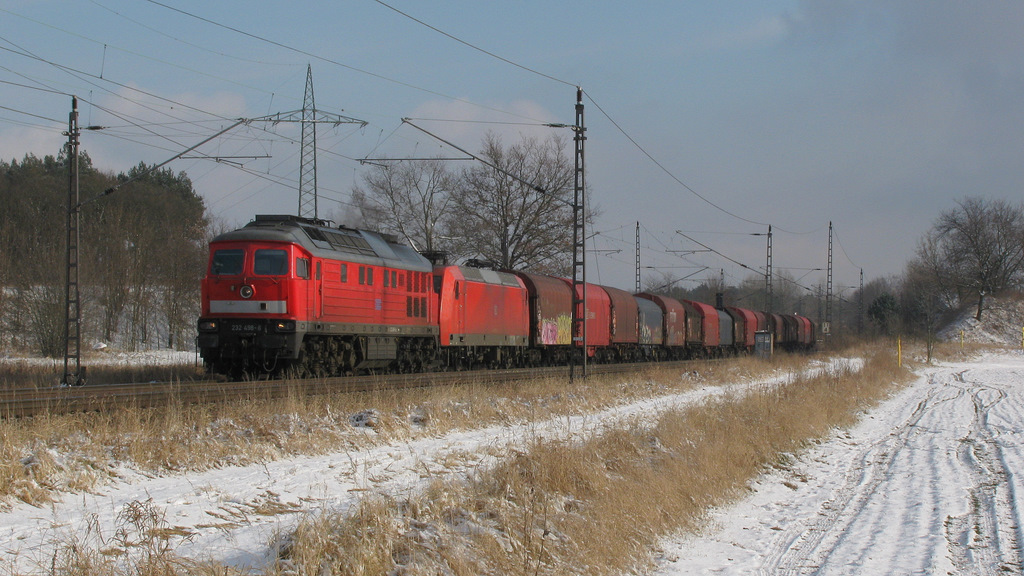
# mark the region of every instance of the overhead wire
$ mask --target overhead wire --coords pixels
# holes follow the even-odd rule
[[[22,15],[0,7],[0,11],[51,29],[104,47],[104,51],[108,48],[161,64],[222,81],[259,92],[267,92],[260,88],[248,85],[220,76],[211,74],[172,62],[147,55],[112,44],[94,39],[75,32]],[[138,24],[148,29],[166,36],[168,36],[146,25]],[[98,78],[103,78],[102,71]],[[229,57],[223,53],[219,55]],[[106,8],[98,4],[102,8]]]
[[[578,83],[569,82],[520,64],[477,46],[410,15],[380,0],[374,0],[379,4],[436,32],[474,50],[478,51],[513,66],[545,78],[573,87],[578,86]]]
[[[142,136],[149,136],[165,140],[174,145],[174,149],[139,140],[130,136],[123,132],[118,134],[115,128],[101,133],[106,136],[119,139],[136,144],[166,151],[176,151],[185,146],[166,135],[149,128],[159,126],[188,125],[199,127],[198,121],[184,119],[147,105],[140,101],[130,99],[121,94],[115,93],[87,78],[93,78],[169,103],[172,107],[185,108],[213,116],[218,120],[225,120],[226,118],[140,89],[117,82],[107,78],[72,68],[42,57],[23,47],[9,40],[0,38],[16,49],[12,49],[0,46],[3,50],[44,63],[102,90],[150,111],[170,117],[174,121],[162,123],[135,121],[132,116],[120,113],[100,105],[91,99],[79,97],[82,101],[122,121],[126,125],[117,128],[133,127],[143,131]],[[56,89],[39,80],[28,77],[23,74],[8,69],[6,70],[44,87],[33,86],[6,81],[4,83],[15,86],[70,96],[67,92]],[[62,121],[12,109],[12,111],[59,123]],[[355,159],[326,149],[325,153],[341,157],[355,162]],[[181,130],[179,136],[199,134]],[[346,202],[325,196],[325,199],[341,203]],[[283,180],[272,181],[279,185],[287,185]],[[252,172],[240,166],[235,166],[245,172]],[[293,143],[298,141],[294,139],[286,139]],[[67,32],[56,27],[50,27],[65,32]],[[265,131],[278,137],[276,133]],[[268,176],[259,174],[262,179]],[[156,60],[165,64],[171,63]],[[197,71],[182,67],[193,72]]]
[[[768,227],[769,223],[746,218],[714,202],[687,184],[658,160],[618,123],[594,98],[588,91],[582,91],[608,121],[636,148],[657,167],[683,188],[708,205],[725,214],[744,222]],[[396,8],[381,0],[373,0],[377,3],[429,29],[465,46],[505,63],[541,77],[569,86],[579,86],[580,84],[567,81],[518,63],[467,41]],[[781,232],[800,234],[781,227],[775,226]]]
[[[6,106],[0,105],[0,109],[6,110],[17,113],[32,117],[57,123],[63,122],[63,120],[58,120],[28,112]]]
[[[149,106],[139,101],[132,100],[95,82],[89,78],[104,82],[165,102],[173,107],[185,108],[199,113],[215,117],[225,121],[232,120],[227,117],[209,112],[190,105],[157,95],[139,88],[105,78],[58,63],[40,56],[28,50],[5,38],[0,39],[18,49],[14,50],[1,46],[0,49],[47,64],[52,67],[118,98],[123,99],[158,114],[164,115],[177,121],[190,122],[187,120]],[[45,86],[43,82],[13,71],[12,73]],[[47,86],[56,93],[70,94],[65,91],[60,91]],[[137,127],[138,123],[124,120]],[[119,118],[125,119],[127,115],[118,115]],[[95,106],[94,102],[89,101],[89,103]],[[82,101],[88,101],[81,97]]]
[[[88,0],[93,4],[145,29],[177,42],[200,50],[228,58],[261,65],[276,66],[294,66],[290,63],[277,63],[247,58],[227,53],[200,45],[169,34],[158,28],[150,26],[138,20],[129,17],[109,7],[94,0]]]
[[[856,268],[863,268],[857,265],[849,256],[845,248],[839,238],[838,233],[833,226],[833,235],[837,244],[839,245],[841,251],[846,258],[848,262]]]
[[[198,126],[197,121],[182,119],[138,101],[129,99],[115,92],[111,92],[102,86],[78,75],[89,77],[143,94],[182,108],[188,108],[200,113],[216,116],[220,120],[228,120],[228,118],[211,113],[131,86],[66,66],[57,63],[37,55],[11,41],[2,39],[18,50],[13,50],[0,46],[0,49],[9,51],[24,57],[31,58],[54,67],[111,94],[158,114],[162,114],[174,119],[176,123]],[[137,122],[133,121],[130,116],[115,112],[89,99],[80,97],[79,99],[123,121],[130,126],[140,129],[154,137],[166,140],[178,148],[185,146],[165,135],[148,128],[148,126],[158,126],[162,124]],[[111,132],[104,135],[165,151],[174,151],[171,149],[144,142]],[[40,88],[24,85],[29,88],[48,91],[52,93],[70,95],[50,87]],[[334,154],[355,162],[357,159],[326,151],[329,154]],[[198,133],[181,132],[182,136],[198,135]],[[297,143],[296,139],[289,139],[293,143]],[[23,78],[24,75],[12,71]],[[12,85],[17,83],[5,82]]]
[[[156,0],[145,0],[148,2],[166,9],[220,28],[302,55],[352,71],[407,88],[499,113],[524,118],[526,117],[516,113],[488,106],[395,79],[347,64],[332,58],[321,55],[234,27],[167,4]]]
[[[749,266],[732,258],[685,234],[680,231],[676,231],[676,233],[705,248],[725,259],[743,268],[756,272],[757,268]]]
[[[219,22],[156,0],[146,0],[151,4],[268,44],[363,74],[412,89],[506,114],[521,116],[508,111],[482,105],[378,74],[305,50]],[[583,91],[604,117],[638,150],[659,169],[687,191],[711,207],[731,217],[747,223],[764,226],[768,223],[746,218],[714,202],[684,182],[656,158],[616,121],[589,92]],[[374,0],[380,5],[458,43],[502,62],[538,76],[569,86],[578,85],[521,64],[475,45],[394,7],[380,0]],[[164,101],[172,101],[130,86],[111,81],[101,75],[100,80]],[[148,26],[130,18],[95,1],[90,0],[96,5],[142,27],[153,30]],[[26,54],[64,70],[95,77],[96,76],[54,63],[25,51]],[[196,45],[170,35],[161,33],[173,40],[226,57],[233,56]],[[218,115],[179,103],[175,104],[212,116]],[[137,123],[124,119],[132,126],[143,130],[145,125],[141,122]],[[777,231],[790,233],[798,233],[776,226]],[[332,154],[355,162],[355,159],[336,153]],[[177,66],[191,72],[204,73],[185,67]],[[147,56],[127,50],[123,51],[143,57]],[[749,267],[726,257],[729,260],[745,268]],[[853,263],[841,244],[840,245],[848,260]],[[162,137],[178,146],[172,138]],[[100,41],[76,35],[92,42]],[[182,119],[177,119],[187,125],[189,121]],[[170,65],[174,64],[154,59],[159,62]],[[153,112],[166,113],[150,108]],[[71,32],[50,26],[67,33]],[[220,115],[220,120],[229,120]],[[148,131],[155,136],[159,136],[152,131]],[[509,121],[503,124],[514,124]],[[52,119],[41,117],[47,121]],[[722,253],[712,250],[720,255]]]

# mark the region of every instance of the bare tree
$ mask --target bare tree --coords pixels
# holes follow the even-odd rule
[[[8,299],[8,288],[11,284],[12,267],[11,262],[11,254],[6,250],[0,250],[0,352],[4,351],[7,341],[5,317]],[[12,243],[11,230],[0,221],[0,246],[6,246]]]
[[[477,165],[464,171],[449,214],[448,229],[460,253],[489,261],[502,268],[531,270],[539,272],[564,273],[570,266],[573,229],[572,199],[574,182],[574,163],[565,153],[566,140],[556,136],[541,141],[530,137],[513,146],[505,146],[498,135],[489,133],[484,139],[480,156],[493,166]]]
[[[445,250],[448,243],[441,226],[451,201],[451,194],[456,185],[455,178],[443,160],[434,159],[396,162],[388,162],[377,166],[363,177],[363,187],[357,187],[353,192],[353,203],[361,206],[365,224],[383,231],[396,234],[411,242],[416,249],[423,251]]]
[[[976,301],[976,319],[981,320],[987,297],[1011,287],[1018,278],[1024,264],[1024,209],[1019,205],[1012,205],[1004,200],[988,200],[978,197],[968,197],[958,202],[958,208],[942,213],[937,220],[919,255],[936,275],[935,279],[941,287],[947,280],[953,283],[960,301],[965,302],[971,299]]]

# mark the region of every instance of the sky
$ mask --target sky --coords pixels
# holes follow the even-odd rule
[[[358,159],[461,155],[437,139],[402,122],[403,118],[460,147],[476,152],[487,130],[511,145],[525,137],[563,136],[572,155],[571,132],[542,125],[575,122],[576,87],[584,89],[587,199],[599,214],[593,227],[587,273],[592,281],[628,289],[634,285],[636,228],[640,224],[642,277],[719,277],[734,285],[765,267],[767,226],[773,226],[773,266],[811,288],[826,281],[830,221],[833,225],[833,283],[839,294],[864,281],[899,274],[936,218],[967,195],[1020,202],[1024,181],[1024,40],[1024,4],[905,0],[710,2],[413,2],[406,0],[287,3],[173,0],[0,0],[0,158],[6,161],[58,153],[65,141],[72,94],[79,99],[80,125],[103,127],[82,132],[81,145],[99,169],[118,173],[140,163],[161,163],[244,118],[251,119],[302,109],[307,67],[312,67],[316,109],[368,123],[318,127],[319,216],[342,220],[352,190],[369,168]],[[297,124],[251,121],[223,134],[167,166],[187,173],[213,215],[231,228],[248,222],[257,213],[297,213],[301,131]]]

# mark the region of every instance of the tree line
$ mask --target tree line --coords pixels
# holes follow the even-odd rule
[[[564,138],[525,138],[509,146],[492,133],[482,140],[479,156],[485,160],[456,169],[443,159],[382,162],[370,168],[353,190],[350,208],[337,219],[345,224],[392,233],[422,252],[446,253],[451,263],[473,260],[498,268],[566,276],[571,271],[575,167]],[[156,346],[191,349],[199,306],[199,283],[204,271],[211,228],[205,205],[186,174],[164,169],[153,171],[143,164],[116,175],[95,169],[87,153],[80,154],[79,184],[82,201],[79,285],[82,289],[83,342],[99,340],[132,349]],[[1024,206],[969,196],[938,217],[901,276],[875,279],[859,290],[833,296],[833,324],[846,333],[914,334],[932,337],[953,313],[970,304],[980,320],[992,297],[1019,288],[1024,270]],[[65,267],[65,232],[69,178],[67,153],[0,162],[0,292],[0,350],[9,347],[29,348],[55,357],[63,354]],[[769,308],[762,275],[753,275],[732,287],[712,274],[692,288],[670,274],[648,278],[643,289],[712,304],[721,293],[726,304],[761,310]],[[776,273],[771,310],[824,319],[825,286],[805,286],[784,271]],[[118,192],[88,203],[116,184]]]
[[[854,335],[865,337],[905,335],[924,339],[930,346],[936,341],[940,330],[966,311],[980,321],[999,296],[1019,296],[1024,282],[1024,205],[997,199],[966,197],[957,201],[955,207],[941,213],[920,240],[914,254],[901,274],[874,279],[860,287],[843,287],[832,295],[832,335],[841,338]],[[821,322],[827,318],[827,292],[825,284],[805,285],[786,271],[774,271],[772,304],[768,304],[764,275],[753,274],[731,286],[711,271],[705,278],[693,280],[666,273],[647,277],[643,290],[713,304],[721,294],[725,305],[804,315]]]
[[[206,257],[207,222],[203,200],[195,191],[187,175],[166,169],[151,172],[143,163],[120,175],[97,170],[86,152],[79,155],[79,190],[82,203],[80,222],[79,266],[83,343],[93,340],[114,343],[131,350],[156,346],[186,349],[191,348],[199,303],[198,288]],[[64,150],[55,157],[27,155],[20,161],[0,161],[0,256],[0,347],[29,348],[48,356],[64,355],[66,246],[69,176],[68,155]],[[107,189],[119,185],[117,192],[91,203]]]
[[[445,253],[452,263],[474,258],[497,266],[561,275],[570,269],[573,211],[574,161],[566,155],[565,138],[527,139],[508,146],[497,136],[489,133],[482,142],[480,155],[489,165],[477,163],[458,171],[442,160],[383,162],[372,167],[353,191],[351,209],[337,219],[345,224],[391,233],[423,252]],[[164,347],[191,349],[199,310],[199,287],[207,256],[207,240],[214,235],[204,203],[186,174],[163,169],[152,172],[143,163],[119,175],[96,170],[87,153],[81,153],[79,169],[80,196],[83,201],[79,266],[82,301],[82,342],[107,341],[129,349]],[[0,162],[0,220],[0,347],[30,348],[49,356],[63,356],[65,309],[65,238],[69,176],[67,152],[52,156],[27,155],[20,161]],[[116,193],[89,203],[114,185],[121,185]]]
[[[1024,205],[1011,203],[1003,199],[969,196],[957,201],[955,207],[942,212],[919,242],[914,256],[908,264],[902,276],[876,280],[870,287],[872,294],[867,314],[876,330],[888,334],[904,333],[924,337],[930,343],[935,340],[938,330],[963,311],[970,310],[975,319],[980,321],[996,297],[1019,293],[1024,275]]]

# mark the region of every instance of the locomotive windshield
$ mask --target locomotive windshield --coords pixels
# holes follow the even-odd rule
[[[240,249],[222,249],[215,251],[211,265],[210,273],[214,275],[238,275],[242,273],[244,260],[244,250]]]
[[[266,249],[255,250],[254,265],[254,274],[259,275],[286,275],[288,272],[288,254],[286,250]]]

